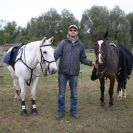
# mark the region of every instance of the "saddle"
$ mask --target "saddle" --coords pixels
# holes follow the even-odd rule
[[[11,51],[6,54],[3,60],[3,62],[7,64],[12,66],[14,69],[15,60],[19,50],[24,44],[25,46],[25,43],[19,43],[17,44],[13,47]]]

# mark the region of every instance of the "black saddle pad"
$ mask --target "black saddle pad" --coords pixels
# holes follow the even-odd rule
[[[23,45],[26,45],[24,43],[20,43],[16,45],[15,45],[12,50],[10,54],[10,61],[9,65],[11,65],[14,69],[15,60],[19,50]]]

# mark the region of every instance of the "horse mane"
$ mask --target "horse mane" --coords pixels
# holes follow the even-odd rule
[[[117,47],[115,43],[108,43],[112,46]]]

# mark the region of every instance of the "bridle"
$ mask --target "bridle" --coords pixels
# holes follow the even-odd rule
[[[40,64],[42,72],[44,76],[47,76],[47,71],[44,72],[46,73],[44,73],[42,68],[42,64],[45,64],[46,61],[48,64],[48,69],[47,70],[49,70],[49,67],[50,63],[57,62],[55,60],[49,61],[44,58],[43,53],[41,47],[51,46],[51,44],[46,44],[48,45],[41,45],[40,47],[41,59],[41,63]]]
[[[49,64],[55,62],[55,60],[50,61],[46,60],[43,56],[43,51],[42,53],[41,47],[51,46],[51,44],[46,44],[48,45],[41,45],[40,47],[41,59],[41,63],[43,63],[47,62]]]
[[[32,80],[33,72],[33,70],[37,67],[32,68],[26,64],[25,51],[26,44],[25,47],[21,48],[20,49],[19,53],[18,54],[20,53],[20,57],[15,61],[15,63],[20,60],[31,72],[31,74],[29,82],[28,81],[26,82],[29,87],[30,85]],[[46,44],[48,45],[42,45],[40,46],[41,60],[40,64],[41,68],[41,70],[44,76],[47,76],[46,72],[44,73],[42,66],[43,63],[44,65],[46,61],[48,63],[48,67],[47,71],[49,68],[50,63],[57,62],[54,60],[50,61],[46,60],[43,56],[43,51],[42,53],[41,47],[51,46],[51,44]],[[24,52],[24,60],[22,59],[22,55]],[[36,75],[35,75],[33,76],[40,77]]]
[[[99,54],[101,54],[101,57],[107,56],[106,55],[104,51],[100,49],[100,51],[98,48],[97,52],[95,49],[96,58],[96,62],[98,66],[98,68],[97,66],[98,72],[101,76],[99,78],[103,77],[109,67],[109,64],[111,63],[107,62],[106,63],[106,59],[104,59],[104,63],[102,64],[99,63],[98,58]],[[98,70],[101,68],[102,68],[102,70]],[[98,44],[97,43],[97,45],[98,45]]]

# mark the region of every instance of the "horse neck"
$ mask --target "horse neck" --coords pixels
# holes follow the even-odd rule
[[[118,68],[117,69],[118,63],[118,57],[117,53],[116,48],[110,45],[108,45],[107,47],[106,54],[107,52],[106,57],[106,61],[104,67],[103,65],[104,70],[110,70],[114,72],[115,73],[116,73]]]
[[[37,64],[41,61],[40,46],[40,41],[36,41],[38,42],[33,42],[28,44],[25,49],[25,57],[24,57],[26,61],[26,64],[31,67],[34,68],[32,67],[36,67]]]

